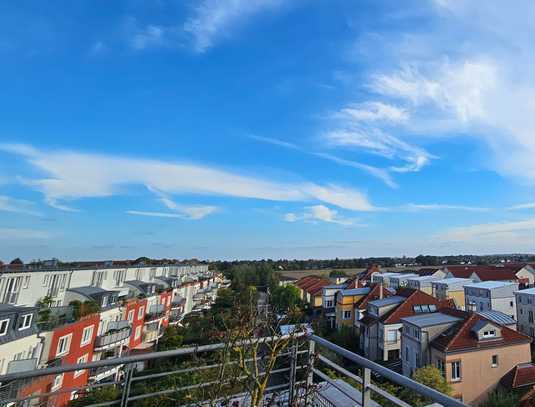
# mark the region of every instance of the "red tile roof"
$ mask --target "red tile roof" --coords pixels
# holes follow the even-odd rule
[[[449,300],[441,301],[430,295],[419,290],[407,288],[402,288],[395,293],[398,296],[406,297],[406,300],[393,310],[390,312],[382,316],[381,319],[384,324],[391,324],[400,323],[401,318],[403,318],[415,315],[414,308],[415,305],[435,305],[437,309],[446,308],[450,308],[453,303]]]
[[[504,346],[521,343],[531,343],[530,337],[507,327],[499,325],[492,321],[476,313],[471,313],[459,310],[444,309],[440,311],[463,319],[444,334],[432,341],[432,346],[442,351],[466,351],[476,349]],[[480,321],[486,321],[493,325],[500,327],[502,334],[500,338],[484,341],[479,341],[471,329]]]
[[[316,295],[321,292],[323,287],[330,284],[330,281],[326,279],[322,279],[318,281],[313,285],[306,288],[305,291],[311,295]]]
[[[312,282],[318,279],[320,277],[314,276],[307,276],[300,278],[296,283],[296,284],[298,287],[303,289],[306,286]]]
[[[500,384],[506,388],[510,390],[517,389],[522,387],[535,385],[535,364],[531,363],[523,363],[516,366],[512,369],[501,379]]]
[[[414,271],[414,273],[419,275],[420,276],[430,276],[434,274],[438,271],[442,270],[442,269],[438,267],[433,267],[435,268],[422,268],[416,271]]]
[[[451,273],[454,277],[459,278],[469,278],[472,274],[474,271],[474,267],[476,266],[469,266],[460,265],[456,266],[447,266],[447,271]]]
[[[364,275],[359,278],[359,280],[366,280],[371,281],[372,274],[376,272],[380,272],[380,266],[378,265],[371,265],[366,271]]]
[[[516,280],[517,278],[516,274],[523,268],[526,267],[526,264],[518,263],[510,264],[492,266],[464,265],[458,266],[447,266],[447,270],[451,272],[454,277],[463,278],[469,278],[474,273],[483,281],[488,281],[495,280],[493,281]]]

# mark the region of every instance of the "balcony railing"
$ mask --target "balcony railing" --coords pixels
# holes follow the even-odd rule
[[[406,407],[410,405],[380,387],[372,381],[372,372],[374,378],[381,377],[445,407],[468,407],[460,401],[448,396],[334,344],[320,337],[300,335],[296,336],[258,338],[240,342],[232,346],[249,346],[255,343],[267,343],[282,339],[293,340],[288,352],[279,354],[280,367],[272,371],[271,375],[278,374],[280,379],[270,384],[265,393],[266,401],[274,399],[277,405],[284,406],[294,405],[295,397],[305,392],[305,402],[298,405],[309,406],[342,407],[349,405],[364,407],[374,407],[380,405],[371,398],[377,396],[397,406]],[[223,343],[178,349],[169,351],[148,353],[91,362],[78,365],[70,365],[5,375],[0,377],[1,386],[10,390],[0,394],[0,405],[14,403],[18,405],[32,404],[31,400],[73,391],[83,392],[94,387],[113,386],[121,393],[118,399],[90,405],[91,407],[113,405],[127,406],[129,402],[163,396],[171,398],[175,395],[190,392],[195,389],[206,389],[214,386],[217,382],[207,382],[181,387],[175,387],[181,381],[171,380],[167,382],[169,387],[151,393],[148,387],[135,385],[160,378],[166,378],[170,375],[184,375],[221,368],[220,364],[205,365],[183,369],[152,372],[136,372],[133,367],[142,363],[165,361],[184,356],[224,350],[228,346]],[[13,396],[12,388],[18,386],[19,391],[28,380],[50,375],[50,377],[63,373],[83,369],[105,369],[92,371],[104,372],[123,365],[126,373],[117,377],[118,381],[103,382],[97,385],[93,382],[83,387],[63,389],[50,393],[27,396]],[[350,372],[321,354],[324,349],[350,361],[360,369],[361,375]],[[324,373],[322,366],[331,369],[357,383],[357,388],[340,379],[333,379]],[[245,391],[230,396],[231,400],[239,400],[240,405],[247,402],[249,395],[244,384]],[[231,382],[234,389],[239,390],[236,384],[249,378],[239,375]],[[210,405],[208,400],[200,400],[191,405]],[[228,400],[228,395],[220,398],[213,398],[209,401]],[[248,360],[248,362],[260,361],[262,358]],[[297,377],[297,370],[305,374]],[[257,375],[266,375],[261,369]]]
[[[154,342],[160,338],[164,335],[164,331],[163,327],[158,329],[154,329],[146,330],[143,334],[143,342],[147,343],[152,342]]]
[[[36,369],[38,360],[37,358],[31,358],[27,359],[15,360],[9,362],[7,369],[7,374],[28,371]]]
[[[131,329],[128,325],[122,329],[116,330],[110,330],[104,334],[97,337],[95,343],[94,350],[97,351],[113,348],[117,346],[123,345],[128,343],[131,333]]]

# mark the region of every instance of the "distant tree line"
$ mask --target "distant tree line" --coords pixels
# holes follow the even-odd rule
[[[330,269],[341,269],[366,268],[372,265],[376,264],[382,267],[393,267],[397,265],[436,266],[440,266],[450,264],[475,264],[482,265],[499,263],[503,261],[516,262],[531,262],[535,263],[535,255],[529,254],[509,254],[507,255],[458,255],[444,256],[422,255],[414,257],[378,257],[343,259],[338,258],[321,260],[323,259],[293,260],[285,259],[275,260],[271,259],[253,260],[217,261],[210,263],[212,268],[225,272],[231,270],[237,266],[256,267],[260,268],[264,267],[279,271]]]

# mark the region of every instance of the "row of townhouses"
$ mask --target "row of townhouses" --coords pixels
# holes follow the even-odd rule
[[[437,366],[454,390],[454,396],[471,405],[477,405],[485,401],[489,393],[500,387],[525,394],[535,394],[535,365],[531,364],[530,344],[535,337],[535,269],[528,264],[508,264],[499,266],[450,266],[419,269],[401,272],[384,272],[378,266],[370,267],[367,271],[345,281],[334,281],[314,276],[308,276],[292,282],[299,288],[302,300],[309,304],[315,317],[321,317],[333,329],[353,329],[360,351],[363,355],[410,377],[416,369],[428,365]],[[520,370],[525,376],[525,380],[517,381],[515,376]]]
[[[214,300],[219,287],[229,285],[220,276],[211,272],[206,264],[186,265],[174,264],[153,266],[140,264],[116,264],[111,263],[85,264],[69,268],[61,266],[41,267],[21,266],[0,268],[0,397],[26,397],[60,391],[59,395],[43,400],[33,399],[41,405],[64,406],[79,395],[69,389],[120,378],[123,373],[122,366],[101,368],[90,371],[82,370],[39,379],[15,388],[9,384],[1,385],[1,375],[46,367],[75,364],[118,357],[152,350],[169,325],[178,324],[186,314],[208,308]]]

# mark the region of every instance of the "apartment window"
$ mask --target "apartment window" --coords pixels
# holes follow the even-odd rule
[[[33,314],[27,314],[22,316],[19,326],[19,331],[22,330],[24,330],[30,328],[33,317]]]
[[[461,362],[459,361],[453,361],[455,362],[451,362],[451,380],[454,381],[460,381],[461,379]]]
[[[85,327],[83,330],[81,344],[81,346],[84,346],[90,343],[91,341],[94,329],[94,325],[90,325],[92,326]]]
[[[533,315],[533,311],[529,310],[528,313],[528,321],[531,323],[535,322],[534,321]]]
[[[528,328],[530,329],[530,335],[531,337],[535,337],[535,329],[532,327]]]
[[[391,343],[393,343],[397,342],[397,331],[393,330],[389,330],[388,332],[387,330],[387,341]]]
[[[510,307],[513,307],[514,305],[513,301],[510,301]]]
[[[489,331],[484,331],[482,337],[484,338],[488,338],[495,337],[496,335],[496,331],[494,330],[487,330]]]
[[[130,323],[133,323],[134,317],[134,310],[130,310],[128,313],[128,317],[127,318]]]
[[[524,309],[520,308],[520,314],[523,315],[523,310]]]
[[[57,390],[62,386],[63,380],[63,374],[61,374],[56,376],[55,376],[52,388],[52,391],[56,391]]]
[[[0,336],[3,336],[7,334],[9,325],[9,319],[5,319],[0,321]]]
[[[498,355],[492,355],[491,362],[491,366],[493,367],[497,367],[498,365]]]
[[[58,343],[56,354],[56,356],[59,356],[67,354],[69,352],[71,339],[72,338],[72,334],[68,334],[59,338]]]
[[[142,327],[141,326],[137,326],[135,332],[135,340],[138,340],[139,339],[141,335],[141,331]]]
[[[415,367],[418,368],[420,367],[420,354],[418,353],[416,353],[415,358]]]
[[[92,279],[91,286],[96,287],[102,287],[104,279],[105,279],[105,273],[107,272],[95,271],[93,274]]]
[[[439,369],[443,376],[445,368],[443,360],[439,359],[437,359],[436,364],[437,369]]]
[[[31,276],[25,276],[24,279],[23,284],[23,288],[25,289],[29,288],[29,287]]]
[[[405,359],[408,363],[409,359],[409,348],[407,347],[405,347]]]
[[[346,319],[351,319],[351,311],[346,311],[348,310],[344,311],[343,312],[343,319],[348,320]]]
[[[46,274],[44,277],[43,284],[43,286],[48,286],[49,280],[50,275]]]
[[[88,360],[88,354],[85,354],[77,359],[77,364],[82,364],[87,362]],[[77,370],[74,372],[74,376],[75,378],[83,374],[85,370],[86,369],[79,369],[81,370]]]
[[[532,298],[530,297],[528,297],[528,304],[532,304]]]
[[[143,306],[141,306],[138,311],[138,319],[142,319],[144,315],[145,307]]]

